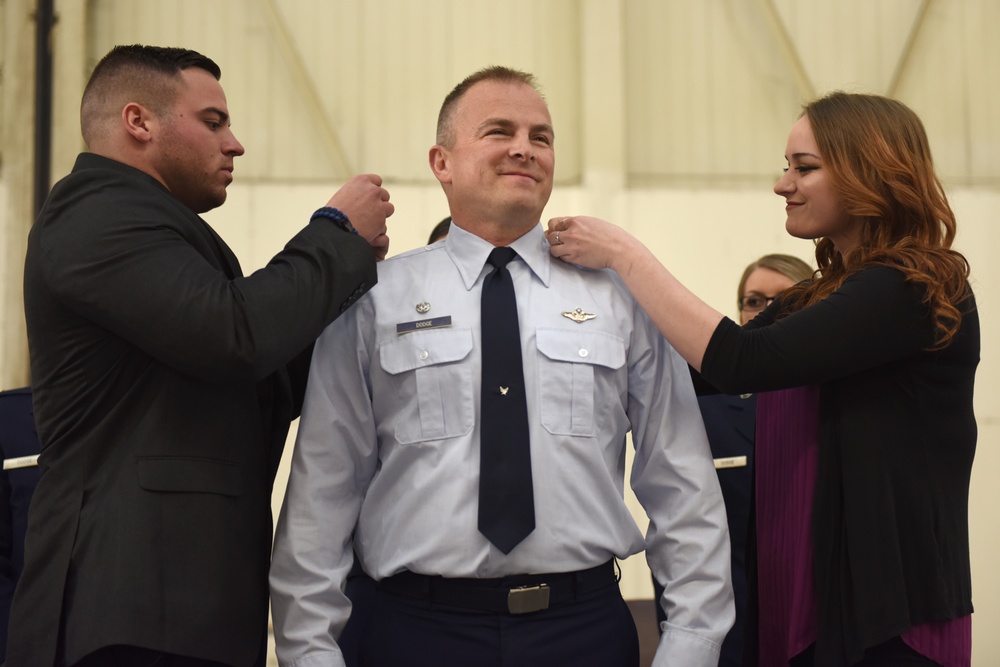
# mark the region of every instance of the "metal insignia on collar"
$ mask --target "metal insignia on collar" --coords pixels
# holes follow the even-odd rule
[[[595,314],[586,312],[581,308],[576,308],[575,310],[562,312],[563,316],[577,323],[582,323],[588,320],[595,318]]]
[[[416,304],[415,308],[418,313],[423,314],[427,313],[431,309],[431,305],[427,302],[421,302]]]

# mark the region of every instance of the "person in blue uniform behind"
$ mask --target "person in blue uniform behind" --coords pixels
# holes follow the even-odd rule
[[[11,603],[16,585],[24,566],[24,540],[26,531],[29,505],[39,476],[37,465],[31,460],[39,454],[40,448],[33,413],[31,388],[25,387],[0,392],[0,458],[9,463],[0,475],[0,663],[6,654],[7,636]]]

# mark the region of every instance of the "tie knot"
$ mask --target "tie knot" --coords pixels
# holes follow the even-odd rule
[[[489,264],[496,268],[502,268],[518,254],[511,247],[495,247],[491,252],[487,260]]]

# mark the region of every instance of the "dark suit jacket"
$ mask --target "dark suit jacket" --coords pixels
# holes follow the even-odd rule
[[[30,501],[39,477],[37,465],[1,471],[0,476],[0,663],[6,651],[10,607],[15,587],[23,568],[24,558],[24,542]],[[0,458],[7,459],[25,457],[38,454],[40,450],[31,403],[31,389],[22,388],[0,392]]]
[[[29,521],[25,569],[14,600],[7,667],[39,667],[77,660],[104,645],[128,644],[242,666],[254,664],[264,647],[268,598],[267,578],[271,535],[270,490],[290,420],[298,414],[313,340],[325,326],[376,282],[374,255],[364,240],[320,219],[305,226],[265,268],[243,278],[236,258],[214,231],[147,174],[106,158],[83,153],[71,173],[53,189],[29,237],[24,286],[36,418],[42,446],[41,475]]]

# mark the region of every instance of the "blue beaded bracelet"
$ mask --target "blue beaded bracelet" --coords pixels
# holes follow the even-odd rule
[[[316,210],[310,218],[310,222],[319,217],[330,219],[340,228],[346,231],[358,235],[358,231],[354,228],[346,214],[334,207],[325,206]]]

